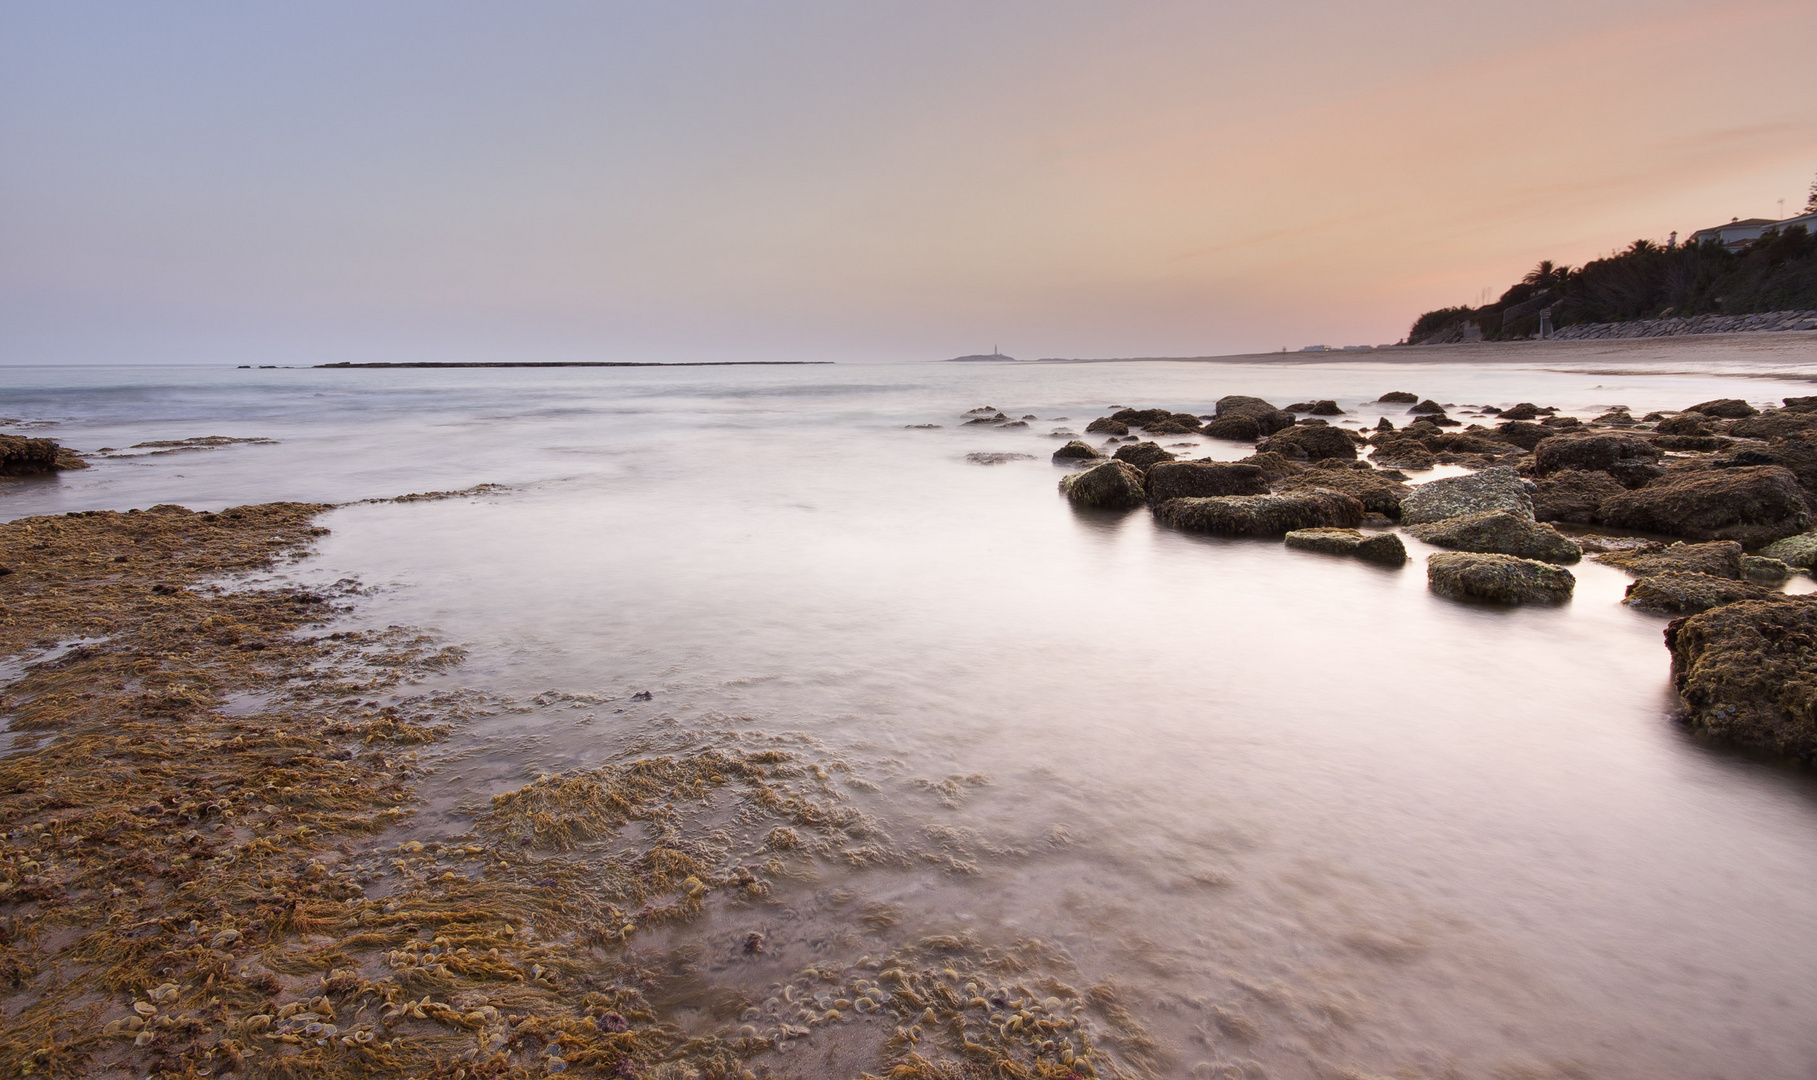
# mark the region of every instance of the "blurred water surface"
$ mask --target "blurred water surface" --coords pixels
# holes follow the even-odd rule
[[[988,942],[1033,935],[1053,943],[1089,982],[1112,982],[1153,1033],[1162,1075],[1504,1077],[1811,1077],[1817,1071],[1817,786],[1807,772],[1700,745],[1674,725],[1662,620],[1621,607],[1624,574],[1587,562],[1567,608],[1507,611],[1453,604],[1427,592],[1420,561],[1394,572],[1262,543],[1210,540],[1157,529],[1147,514],[1075,514],[1055,492],[1054,435],[1121,405],[1206,412],[1222,394],[1337,399],[1353,422],[1405,416],[1365,402],[1402,388],[1461,406],[1528,400],[1588,416],[1617,403],[1641,412],[1734,395],[1765,405],[1810,390],[1817,348],[1731,346],[1533,350],[1509,361],[1007,364],[517,370],[1,369],[0,414],[82,450],[215,435],[275,442],[99,459],[91,470],[0,487],[0,517],[172,503],[198,508],[290,498],[338,503],[497,482],[506,493],[432,503],[348,505],[328,513],[318,556],[286,572],[307,583],[355,577],[369,585],[357,621],[425,626],[471,651],[450,682],[526,706],[459,730],[427,788],[435,823],[457,828],[462,807],[543,772],[603,762],[653,734],[788,731],[864,780],[849,791],[891,837],[937,838],[954,867],[841,873],[795,887],[767,978],[781,977],[826,951],[866,949],[850,898],[892,904],[903,936],[969,930]],[[1010,431],[963,426],[964,411],[986,404],[1036,420]],[[744,933],[745,923],[710,917],[683,932],[707,940]],[[990,467],[967,461],[974,451],[1033,455]],[[1249,448],[1164,438],[1229,458]]]

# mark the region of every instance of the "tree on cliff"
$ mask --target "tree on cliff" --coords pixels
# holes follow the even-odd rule
[[[1813,180],[1806,206],[1804,208],[1805,213],[1817,212],[1817,180]]]
[[[1550,260],[1543,260],[1522,278],[1522,283],[1541,289],[1549,288],[1562,283],[1569,277],[1572,268],[1564,264],[1555,264]]]

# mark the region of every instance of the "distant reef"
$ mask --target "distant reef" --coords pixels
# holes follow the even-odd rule
[[[1661,336],[1691,333],[1817,329],[1817,239],[1800,224],[1766,234],[1733,250],[1718,240],[1670,246],[1639,239],[1624,250],[1576,268],[1543,262],[1494,302],[1480,307],[1451,307],[1423,313],[1412,325],[1406,341],[1410,345],[1486,341],[1528,340],[1542,336],[1559,339]]]

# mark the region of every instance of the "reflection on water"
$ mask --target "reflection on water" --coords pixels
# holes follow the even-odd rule
[[[781,737],[807,758],[848,764],[829,781],[905,860],[779,883],[774,906],[713,914],[646,946],[691,959],[665,993],[684,1024],[720,1025],[712,987],[733,987],[758,1000],[805,965],[878,956],[932,933],[1043,942],[1087,984],[1110,986],[1146,1030],[1158,1074],[1236,1076],[1808,1076],[1817,1056],[1817,788],[1806,773],[1697,745],[1672,723],[1662,620],[1620,606],[1626,575],[1586,562],[1567,608],[1506,611],[1451,604],[1427,592],[1419,560],[1398,572],[1263,544],[1158,530],[1146,514],[1074,514],[1056,494],[1049,430],[1083,425],[1113,404],[1204,410],[1221,394],[1334,399],[1367,424],[1386,411],[1362,403],[1395,388],[1462,404],[1531,400],[1587,415],[1619,403],[1640,412],[1735,394],[1764,403],[1806,388],[1790,380],[1683,374],[1711,356],[1680,350],[1666,376],[1611,372],[1607,349],[1570,371],[1436,365],[975,365],[632,371],[31,373],[0,414],[63,419],[50,433],[80,448],[212,435],[279,440],[99,465],[58,482],[4,488],[6,516],[105,506],[356,498],[505,482],[508,495],[335,510],[309,581],[355,576],[373,587],[359,620],[429,626],[472,651],[450,682],[514,704],[466,727],[440,754],[423,828],[460,828],[461,809],[536,776],[652,749]],[[868,1050],[830,1029],[774,1066],[803,1076],[869,1067]],[[1041,419],[1013,432],[960,427],[962,411],[985,403]],[[1817,358],[1780,353],[1752,362],[1796,375]],[[991,467],[966,463],[972,452],[1037,454]],[[754,931],[767,943],[760,957],[731,960]]]

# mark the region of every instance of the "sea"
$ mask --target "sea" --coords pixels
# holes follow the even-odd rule
[[[1405,569],[1159,528],[1147,512],[1077,512],[1058,494],[1053,449],[1118,406],[1208,413],[1221,395],[1339,402],[1345,424],[1406,423],[1406,406],[1375,403],[1388,390],[1435,398],[1461,419],[1524,400],[1587,418],[1619,405],[1641,414],[1734,396],[1764,407],[1817,388],[1817,334],[1721,338],[1179,361],[895,363],[629,368],[354,369],[118,366],[0,368],[0,431],[52,437],[92,457],[90,469],[0,483],[0,519],[172,503],[200,510],[283,499],[333,503],[314,555],[265,576],[350,596],[338,628],[413,626],[467,650],[465,663],[412,692],[459,691],[486,705],[422,755],[424,810],[402,829],[415,836],[460,834],[489,797],[544,775],[690,745],[765,737],[819,762],[884,842],[940,855],[873,868],[828,863],[757,909],[717,910],[670,932],[674,949],[718,949],[757,930],[771,942],[762,962],[725,972],[689,967],[660,998],[669,1021],[705,1033],[726,1023],[708,1004],[723,989],[758,996],[808,963],[855,960],[931,934],[995,944],[1037,940],[1073,984],[1109,987],[1147,1034],[1141,1070],[1160,1077],[1809,1078],[1817,1075],[1817,778],[1810,769],[1702,742],[1679,723],[1660,618],[1622,605],[1626,574],[1586,560],[1568,606],[1508,609],[1454,603],[1428,591],[1419,541]],[[833,1075],[808,1043],[769,1062],[783,1076]],[[1181,456],[1242,457],[1248,445],[1163,436]],[[393,503],[392,496],[498,485],[456,498]],[[986,406],[1027,426],[967,425]]]

